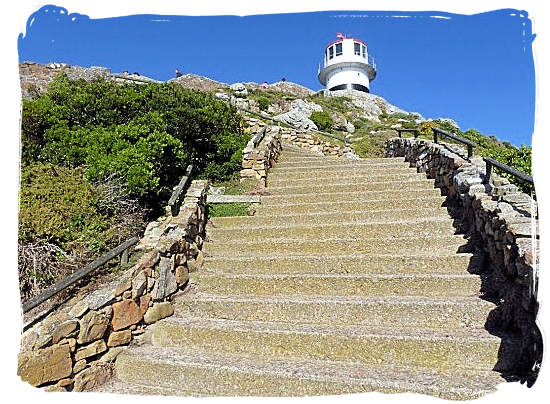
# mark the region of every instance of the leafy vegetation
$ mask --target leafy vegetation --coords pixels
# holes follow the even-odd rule
[[[20,225],[20,271],[23,293],[36,292],[59,274],[72,270],[141,231],[150,212],[159,213],[188,164],[192,162],[199,177],[220,181],[227,180],[240,169],[241,152],[250,137],[243,131],[241,118],[236,110],[206,93],[187,89],[174,83],[154,84],[119,84],[102,79],[89,81],[71,80],[63,73],[54,79],[46,93],[34,99],[23,101]],[[54,271],[35,265],[39,261],[47,262]]]
[[[329,113],[324,111],[315,111],[311,113],[310,118],[321,131],[328,131],[332,130],[334,123]]]

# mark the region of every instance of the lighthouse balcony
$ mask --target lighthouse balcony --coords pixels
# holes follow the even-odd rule
[[[326,85],[329,80],[340,72],[355,72],[359,73],[370,81],[374,80],[376,76],[376,66],[374,62],[374,59],[369,57],[369,60],[365,59],[354,61],[345,60],[337,61],[332,60],[322,68],[319,65],[318,74],[318,78],[321,84]],[[366,85],[368,86],[368,81]]]

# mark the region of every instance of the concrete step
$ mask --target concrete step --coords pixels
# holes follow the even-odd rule
[[[241,220],[231,221],[213,221],[217,224],[208,224],[207,231],[209,240],[216,242],[259,239],[263,238],[318,239],[322,237],[340,238],[354,240],[366,238],[399,236],[404,237],[419,237],[424,239],[428,237],[449,235],[453,235],[456,231],[447,217],[442,216],[431,218],[422,218],[403,220],[395,217],[374,220],[350,221],[337,220],[331,224],[331,222],[318,224],[314,223],[293,224],[282,221],[271,225],[254,221]]]
[[[294,194],[290,195],[286,194],[270,195],[261,197],[261,201],[262,205],[276,205],[288,203],[305,203],[328,202],[343,202],[360,201],[366,203],[374,200],[378,201],[385,198],[388,200],[407,200],[422,199],[428,197],[441,197],[440,189],[420,189],[404,190],[399,188],[391,191],[384,190],[378,191],[363,191],[353,190],[353,192],[349,189],[338,192],[328,192],[324,191],[316,193]]]
[[[347,255],[338,254],[328,255],[318,255],[314,254],[290,256],[286,254],[276,255],[267,253],[248,257],[221,256],[205,258],[204,267],[210,272],[219,272],[239,274],[361,274],[466,274],[471,267],[472,272],[475,265],[475,257],[470,254],[461,254],[424,256],[382,255],[375,254],[363,255],[354,253]]]
[[[222,256],[253,255],[260,256],[266,254],[287,254],[292,255],[315,254],[323,255],[342,254],[384,254],[419,255],[423,254],[427,255],[442,254],[447,255],[458,252],[463,252],[466,240],[459,236],[448,236],[420,238],[416,237],[393,237],[352,240],[321,235],[316,239],[309,240],[295,239],[264,239],[250,241],[220,242],[205,242],[203,248],[206,254],[214,256],[218,254]]]
[[[252,321],[245,322],[232,320],[172,317],[160,321],[153,326],[152,341],[154,346],[189,348],[193,350],[234,354],[246,357],[281,358],[295,358],[348,361],[357,361],[368,367],[384,364],[391,364],[395,366],[416,366],[434,369],[466,369],[491,370],[497,362],[501,339],[489,334],[483,329],[469,329],[463,332],[459,329],[449,330],[436,330],[408,329],[404,332],[396,329],[379,329],[363,326],[329,326]]]
[[[257,357],[248,358],[226,353],[212,352],[206,353],[187,347],[178,349],[157,347],[151,348],[137,347],[119,355],[115,368],[118,380],[104,391],[125,393],[142,392],[171,395],[212,396],[303,396],[358,393],[373,391],[388,393],[410,392],[429,395],[446,399],[461,400],[473,399],[494,391],[497,385],[503,381],[496,372],[480,371],[447,371],[410,367],[401,367],[385,364],[375,367],[364,367],[361,362],[306,359],[277,359]]]
[[[434,189],[434,185],[433,180],[423,179],[404,181],[391,181],[369,182],[356,183],[347,179],[342,181],[323,185],[321,184],[304,184],[275,187],[271,186],[267,188],[269,193],[281,195],[291,195],[313,193],[337,193],[346,192],[351,193],[360,192],[385,191],[388,198],[392,197],[393,190],[397,189],[402,190],[430,190]]]
[[[427,328],[442,329],[484,327],[489,312],[494,309],[495,305],[476,297],[442,299],[419,297],[380,297],[282,296],[270,297],[213,295],[201,293],[186,293],[177,301],[176,316],[183,317],[219,318],[242,321],[272,321],[304,324],[337,325],[360,325],[387,328]]]
[[[405,172],[399,172],[395,173],[392,171],[391,173],[369,172],[358,173],[357,175],[350,175],[346,172],[312,177],[304,177],[293,175],[292,176],[284,175],[286,176],[268,175],[267,180],[267,186],[270,187],[316,185],[346,183],[361,184],[375,182],[382,182],[386,181],[391,182],[425,181],[427,177],[423,174],[409,171]]]
[[[364,296],[375,297],[410,296],[437,298],[470,297],[477,297],[481,286],[481,281],[479,276],[466,273],[453,275],[449,274],[318,274],[238,274],[210,273],[204,268],[197,272],[190,273],[190,283],[197,286],[197,292],[223,295],[229,292],[234,296],[337,296],[360,297]]]
[[[395,171],[397,173],[407,170],[409,172],[415,172],[407,164],[394,162],[383,164],[350,164],[344,163],[336,165],[326,165],[321,162],[315,165],[283,167],[276,165],[270,170],[270,174],[275,175],[306,175],[314,176],[316,172],[325,175],[329,175],[332,173],[342,173],[347,172],[351,174],[354,173],[363,173],[368,172],[377,173],[391,173]]]
[[[268,215],[259,213],[253,216],[242,216],[216,217],[210,218],[213,226],[222,228],[226,227],[251,226],[257,227],[262,226],[275,226],[283,223],[287,226],[290,225],[344,223],[362,223],[371,221],[382,222],[412,221],[418,219],[446,219],[450,222],[450,216],[445,208],[435,208],[431,209],[418,208],[414,209],[380,210],[341,211],[308,213],[297,213],[289,211],[284,214],[272,214]]]
[[[332,158],[328,157],[316,159],[312,158],[300,158],[289,161],[283,157],[281,160],[276,163],[276,167],[280,169],[282,168],[299,167],[317,166],[321,164],[327,167],[332,166],[350,165],[351,166],[385,166],[383,167],[392,166],[404,166],[406,163],[403,158],[373,158],[356,160],[344,158]]]
[[[428,210],[441,208],[444,202],[444,198],[438,196],[434,197],[417,198],[413,200],[391,199],[383,199],[367,201],[345,201],[294,203],[283,203],[275,205],[269,205],[263,204],[257,207],[257,211],[256,215],[270,215],[294,213],[340,212],[369,210],[372,211],[407,209],[405,208],[416,209],[420,208]]]

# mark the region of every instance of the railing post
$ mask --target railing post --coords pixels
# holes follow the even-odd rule
[[[432,128],[434,143],[438,144],[436,143],[438,143],[438,139],[437,132]]]
[[[398,133],[398,137],[401,138],[402,138],[402,131],[399,129],[397,129]]]
[[[486,170],[484,184],[490,184],[490,180],[492,168],[492,164],[490,162],[486,161],[485,160],[486,166]]]
[[[467,145],[468,158],[468,162],[472,157],[473,153],[472,147],[471,145]]]
[[[129,260],[129,250],[128,248],[124,250],[121,255],[121,260],[120,258],[121,265],[124,265],[128,264]]]
[[[419,135],[419,131],[418,130],[414,130],[413,133],[414,138],[417,139]]]

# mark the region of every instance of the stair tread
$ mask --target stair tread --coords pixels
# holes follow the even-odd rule
[[[303,334],[312,334],[333,335],[355,337],[368,337],[393,339],[432,340],[442,340],[483,341],[499,343],[501,338],[490,334],[484,328],[474,327],[464,330],[457,329],[449,330],[442,330],[411,328],[407,329],[383,328],[359,325],[342,325],[336,326],[317,324],[310,324],[252,320],[243,321],[226,319],[193,317],[182,318],[178,317],[169,317],[162,320],[155,326],[161,326],[165,323],[177,324],[178,326],[214,329],[228,329],[240,332],[262,333]]]
[[[170,348],[156,347],[149,349],[137,347],[130,352],[122,353],[123,360],[170,365],[174,368],[200,368],[211,371],[216,375],[227,373],[251,374],[263,381],[262,376],[274,376],[278,379],[296,379],[314,382],[327,382],[329,386],[338,383],[349,387],[352,392],[379,390],[394,392],[410,391],[450,398],[473,398],[495,390],[497,385],[505,381],[494,371],[442,371],[417,367],[393,366],[385,363],[375,367],[366,367],[362,364],[352,361],[342,361],[315,359],[306,360],[293,358],[283,359],[238,356],[226,353],[208,353],[195,349],[191,352],[184,348]],[[250,389],[239,394],[256,395],[257,388],[263,388],[263,385],[254,386],[247,383],[231,383],[235,386],[246,386]],[[156,387],[135,386],[138,391],[163,391],[161,381]],[[117,388],[116,384],[109,387],[111,391]],[[196,392],[203,395],[207,388]],[[277,391],[276,381],[271,387]],[[285,395],[293,394],[290,390],[283,393]],[[184,394],[185,384],[180,392]],[[168,389],[170,395],[173,390]],[[185,380],[183,373],[181,378]]]

